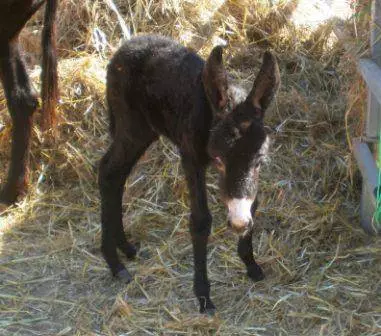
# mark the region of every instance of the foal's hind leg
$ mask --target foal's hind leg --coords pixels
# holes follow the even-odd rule
[[[7,101],[9,111],[13,122],[12,133],[12,138],[11,161],[9,167],[7,181],[0,193],[0,203],[10,204],[15,202],[19,194],[25,191],[27,184],[27,166],[29,159],[29,155],[30,139],[32,123],[32,113],[36,110],[38,103],[35,93],[32,87],[19,51],[18,41],[14,40],[5,47],[0,57],[0,73]]]
[[[124,234],[122,218],[122,199],[125,182],[132,168],[140,157],[156,137],[152,135],[148,135],[146,141],[135,143],[129,140],[121,142],[114,141],[112,145],[101,161],[99,173],[99,183],[101,198],[102,243],[102,251],[105,259],[113,275],[119,277],[128,282],[131,281],[131,277],[117,256],[117,247],[129,258],[134,257],[136,253],[135,247],[127,241]]]

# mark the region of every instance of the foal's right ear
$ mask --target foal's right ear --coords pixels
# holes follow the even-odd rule
[[[280,83],[280,74],[278,64],[275,55],[268,51],[265,51],[263,58],[263,62],[260,70],[254,82],[253,87],[247,98],[248,102],[249,100],[253,106],[261,110],[259,117],[263,117],[265,111],[271,102],[279,87]]]
[[[227,104],[228,100],[228,90],[227,75],[223,64],[222,55],[223,50],[222,46],[217,46],[213,48],[208,59],[207,60],[202,73],[202,80],[206,94],[214,109],[218,111],[222,110]]]

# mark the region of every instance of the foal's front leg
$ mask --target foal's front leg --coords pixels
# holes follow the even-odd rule
[[[265,278],[263,271],[260,266],[256,263],[253,255],[252,236],[253,232],[252,227],[249,231],[245,232],[245,234],[239,237],[238,248],[238,253],[241,259],[244,263],[246,267],[247,271],[247,275],[254,281],[259,281]],[[253,218],[258,204],[258,202],[256,199],[253,204],[251,210],[252,216]]]
[[[183,155],[182,160],[185,172],[189,190],[191,204],[190,231],[192,240],[194,260],[194,291],[199,301],[200,307],[200,313],[214,314],[215,307],[210,298],[210,285],[207,274],[207,244],[211,226],[212,218],[208,209],[206,192],[205,175],[206,166],[200,164],[195,162],[190,158]]]

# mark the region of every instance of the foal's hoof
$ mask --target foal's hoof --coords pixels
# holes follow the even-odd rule
[[[263,280],[265,277],[265,276],[260,266],[256,265],[253,265],[247,269],[247,274],[249,278],[256,282]]]
[[[200,310],[199,310],[201,314],[205,314],[209,316],[214,316],[216,312],[216,308],[212,302],[209,298],[199,298],[200,306]]]
[[[128,269],[123,269],[119,271],[118,271],[115,276],[118,280],[120,280],[126,284],[130,283],[132,280],[133,279],[131,275],[127,270]]]

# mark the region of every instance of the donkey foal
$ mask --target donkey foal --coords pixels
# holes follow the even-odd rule
[[[193,52],[171,40],[160,36],[141,36],[130,40],[116,52],[109,64],[107,75],[107,98],[109,110],[110,128],[113,141],[108,151],[101,160],[99,174],[99,183],[101,198],[102,252],[114,276],[130,281],[131,277],[117,255],[117,247],[129,258],[134,257],[137,249],[125,239],[122,220],[122,198],[125,182],[133,166],[153,141],[163,134],[179,148],[190,195],[190,231],[193,245],[194,265],[194,290],[200,305],[200,312],[214,313],[215,307],[210,298],[210,286],[207,275],[207,244],[212,218],[208,209],[205,179],[206,166],[212,161],[220,173],[222,198],[228,209],[228,224],[239,233],[238,252],[247,269],[248,276],[255,281],[265,278],[262,271],[253,258],[252,239],[253,215],[257,206],[256,199],[260,165],[267,152],[269,142],[263,124],[264,113],[279,86],[280,76],[276,59],[269,51],[264,54],[262,67],[247,98],[237,100],[233,94],[233,89],[228,87],[227,74],[223,66],[221,46],[215,47],[206,62]]]

